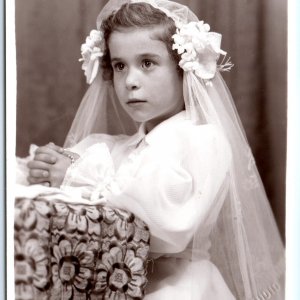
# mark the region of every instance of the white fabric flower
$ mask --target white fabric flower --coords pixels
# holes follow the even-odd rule
[[[173,46],[173,50],[176,50],[181,55],[181,59],[178,65],[185,71],[192,71],[200,78],[206,81],[212,79],[215,75],[217,68],[218,68],[217,61],[220,55],[226,55],[226,52],[220,48],[221,42],[221,34],[210,32],[210,26],[202,21],[197,22],[192,22],[184,24],[176,22],[177,31],[173,36],[174,43]]]
[[[103,32],[101,31],[96,30],[92,30],[86,40],[85,44],[82,44],[81,48],[81,52],[82,58],[78,61],[83,61],[82,68],[86,77],[87,81],[87,83],[91,84],[96,76],[98,71],[99,65],[99,58],[103,56],[104,54],[105,46]]]

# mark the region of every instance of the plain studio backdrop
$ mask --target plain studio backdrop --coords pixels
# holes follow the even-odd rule
[[[202,20],[211,25],[211,30],[223,34],[222,49],[228,52],[234,67],[231,72],[223,75],[231,91],[253,152],[283,239],[285,227],[285,178],[286,156],[287,64],[287,0],[187,0],[178,2],[188,5]],[[31,143],[42,145],[52,141],[57,144],[62,145],[76,111],[87,86],[80,62],[80,47],[91,30],[95,28],[95,19],[107,0],[15,0],[16,47],[17,61],[17,121],[16,154],[23,157],[28,155],[28,149]]]

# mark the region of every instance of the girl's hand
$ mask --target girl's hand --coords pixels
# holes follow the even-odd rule
[[[28,163],[29,173],[28,180],[30,184],[41,184],[54,187],[59,187],[63,181],[67,169],[71,164],[71,158],[67,156],[70,155],[76,159],[80,156],[78,154],[67,151],[60,147],[52,143],[46,145],[38,148],[35,153],[34,159]]]

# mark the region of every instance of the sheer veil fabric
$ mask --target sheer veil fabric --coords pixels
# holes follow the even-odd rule
[[[210,253],[212,262],[217,266],[229,287],[237,299],[273,299],[280,300],[284,299],[284,271],[285,267],[284,248],[252,154],[230,93],[218,71],[209,86],[192,72],[184,72],[183,84],[185,105],[188,118],[199,124],[214,124],[223,132],[230,144],[232,152],[232,163],[225,183],[218,192],[218,197],[224,197],[224,203],[208,222],[212,224]],[[65,147],[71,147],[87,136],[92,133],[125,134],[132,135],[139,127],[128,117],[119,104],[111,82],[102,80],[101,69],[86,92],[65,142]],[[109,15],[123,4],[129,2],[146,2],[159,9],[165,13],[175,21],[186,23],[199,20],[188,7],[171,1],[163,0],[110,0],[102,10],[97,19],[97,28],[99,29],[102,21]],[[193,239],[193,251],[192,258],[197,260],[198,252],[203,234],[199,227]],[[194,285],[202,279],[194,275]],[[198,295],[193,295],[193,299],[199,299]]]

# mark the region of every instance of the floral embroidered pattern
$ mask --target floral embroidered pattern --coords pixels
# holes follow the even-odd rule
[[[105,228],[103,235],[104,236],[109,235],[107,236],[111,236],[115,235],[121,239],[125,239],[124,238],[128,239],[132,237],[134,233],[134,226],[132,222],[134,218],[133,214],[130,213],[125,211],[122,211],[118,209],[113,209],[109,207],[103,207],[103,211],[105,226],[104,224]]]
[[[23,297],[26,299],[33,299],[33,287],[38,289],[42,289],[46,287],[48,283],[49,278],[48,271],[48,265],[49,261],[47,253],[45,248],[41,247],[37,237],[33,237],[29,239],[22,245],[18,239],[15,240],[15,287],[16,299],[22,299]]]
[[[92,278],[93,273],[94,253],[88,250],[86,244],[82,242],[78,243],[73,247],[71,242],[66,239],[62,239],[59,244],[53,246],[52,269],[52,277],[54,288],[64,295],[62,299],[71,299],[74,294],[75,288],[79,291],[84,292]]]
[[[60,229],[65,228],[68,233],[72,233],[76,231],[84,233],[88,231],[89,234],[93,234],[100,235],[101,229],[100,222],[99,222],[101,215],[99,210],[95,206],[91,206],[87,205],[86,206],[78,204],[78,205],[67,204],[60,202],[53,204],[56,211],[56,216],[54,221],[56,226]]]
[[[230,69],[233,65],[228,61],[224,65],[217,66],[217,61],[220,55],[226,55],[226,52],[220,48],[221,42],[221,34],[213,32],[210,32],[210,26],[202,21],[192,22],[184,24],[177,22],[176,25],[177,29],[175,34],[173,36],[174,41],[173,48],[175,50],[181,55],[181,59],[179,65],[185,72],[192,71],[196,74],[195,75],[202,79],[207,83],[214,77],[217,70],[218,69],[225,71]]]
[[[40,201],[34,202],[30,199],[24,199],[24,201],[22,202],[17,202],[15,206],[15,226],[16,230],[20,230],[21,228],[25,230],[29,231],[36,227],[40,228],[41,231],[44,224],[45,226],[45,221],[47,218],[47,216],[50,212],[50,208],[45,201]],[[45,219],[41,222],[38,223],[39,219],[39,215],[40,217],[44,216]]]
[[[67,203],[60,201],[50,201],[40,198],[34,199],[16,199],[15,208],[15,273],[16,299],[138,299],[142,299],[147,281],[146,274],[150,235],[146,224],[129,212],[99,205],[88,205]]]
[[[121,247],[112,247],[108,252],[104,252],[100,260],[97,265],[97,275],[95,292],[104,292],[104,299],[140,299],[143,297],[143,290],[147,281],[146,280],[144,262],[140,257],[138,257],[134,251],[130,249],[123,251]],[[125,298],[125,292],[128,297]]]

